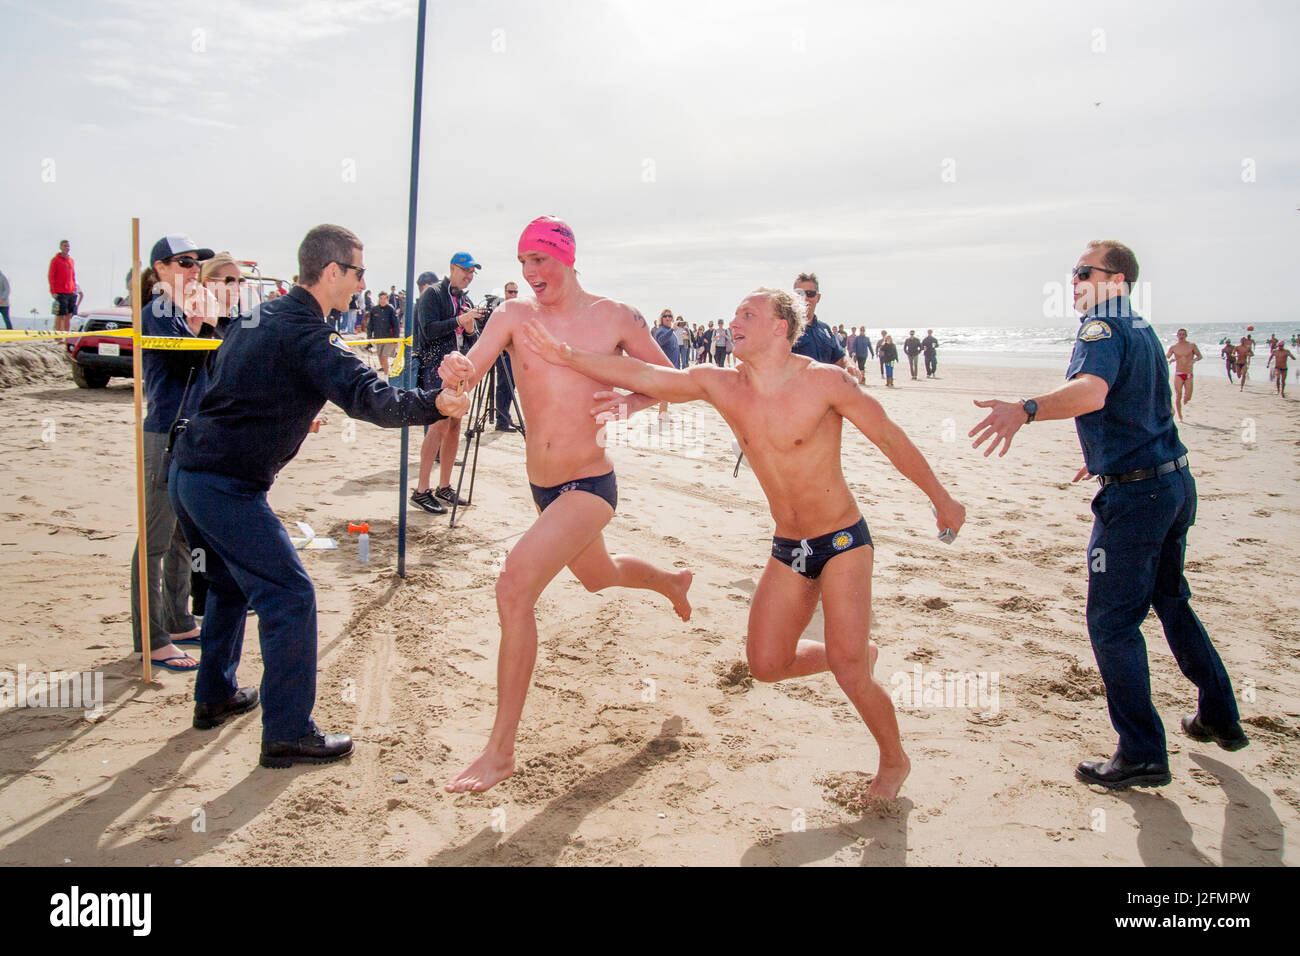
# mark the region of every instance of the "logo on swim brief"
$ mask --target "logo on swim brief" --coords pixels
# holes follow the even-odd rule
[[[842,551],[850,547],[853,542],[853,537],[848,531],[841,531],[832,538],[832,545],[836,551]]]
[[[575,481],[574,482],[570,482],[563,485],[559,488],[557,494],[561,494],[580,489],[580,483]]]
[[[1106,322],[1098,320],[1092,320],[1084,325],[1080,330],[1078,337],[1080,341],[1090,342],[1108,338],[1112,336],[1112,331]]]

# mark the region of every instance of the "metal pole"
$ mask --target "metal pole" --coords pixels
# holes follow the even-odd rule
[[[422,103],[422,88],[426,15],[426,0],[419,0],[416,45],[409,203],[406,287],[406,303],[404,313],[404,337],[412,336],[415,303],[415,264],[419,161]],[[409,427],[404,425],[401,431],[398,548],[398,576],[405,579]],[[412,386],[413,368],[418,365],[412,344],[402,373],[400,387],[407,388]]]
[[[132,269],[131,299],[133,330],[133,380],[134,400],[138,537],[138,574],[139,604],[142,656],[142,675],[144,682],[151,683],[150,626],[146,508],[145,466],[144,461],[142,400],[143,396],[141,339],[142,333],[141,269],[139,247],[139,218],[132,218]]]

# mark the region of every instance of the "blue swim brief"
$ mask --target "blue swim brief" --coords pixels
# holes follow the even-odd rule
[[[797,540],[773,536],[772,556],[807,578],[814,579],[819,577],[827,562],[838,555],[862,546],[873,546],[865,519],[860,517],[859,521],[849,528],[809,539]]]
[[[539,510],[543,511],[561,495],[571,491],[584,491],[595,495],[605,500],[616,512],[617,506],[617,484],[614,471],[610,471],[604,475],[577,479],[553,487],[542,487],[530,483],[533,498]]]

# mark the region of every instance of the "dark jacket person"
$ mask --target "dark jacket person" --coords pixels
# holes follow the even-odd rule
[[[165,447],[168,433],[176,418],[191,416],[208,384],[207,371],[211,350],[149,349],[142,353],[142,374],[148,410],[143,426],[147,554],[146,561],[149,596],[149,650],[154,666],[175,671],[195,671],[199,663],[176,646],[175,641],[192,641],[199,629],[190,609],[190,554],[166,490]],[[213,301],[210,315],[200,316],[195,297],[204,291],[198,284],[200,263],[214,256],[212,249],[200,249],[188,236],[176,234],[159,239],[151,251],[149,269],[142,278],[145,300],[140,314],[143,335],[178,339],[213,338],[218,318]],[[138,571],[139,551],[138,543],[131,562],[131,606],[134,650],[141,652],[143,644]]]
[[[264,668],[262,683],[263,723],[262,766],[283,767],[296,762],[328,762],[352,753],[352,740],[346,735],[321,733],[310,718],[316,695],[317,639],[315,591],[280,520],[270,508],[266,495],[277,474],[297,453],[326,400],[336,403],[349,415],[385,427],[428,424],[468,409],[467,396],[389,387],[325,323],[330,309],[344,309],[363,285],[362,242],[346,228],[324,224],[309,231],[298,251],[300,285],[233,324],[216,360],[209,389],[175,449],[168,487],[176,513],[210,587],[202,627],[202,654],[195,694],[194,726],[205,730],[258,705],[258,691],[237,686],[235,679],[243,642],[247,604],[257,613]]]
[[[1188,531],[1196,519],[1198,493],[1174,419],[1165,352],[1151,324],[1133,311],[1128,294],[1139,273],[1133,250],[1111,239],[1089,242],[1072,275],[1074,306],[1081,319],[1064,385],[1049,393],[1015,403],[992,400],[976,402],[991,413],[971,430],[975,447],[992,438],[986,456],[1002,443],[1004,455],[1018,429],[1039,420],[1074,418],[1085,464],[1074,480],[1095,474],[1101,487],[1091,505],[1094,519],[1086,557],[1088,576],[1086,620],[1118,745],[1109,760],[1079,762],[1074,775],[1082,782],[1112,789],[1169,784],[1171,778],[1164,728],[1152,699],[1147,651],[1141,628],[1153,608],[1181,673],[1198,688],[1197,710],[1182,718],[1182,729],[1189,738],[1237,751],[1250,743],[1241,726],[1230,678],[1204,627],[1190,605],[1191,591],[1183,574]]]

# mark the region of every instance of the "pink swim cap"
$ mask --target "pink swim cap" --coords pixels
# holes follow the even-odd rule
[[[566,265],[572,267],[575,261],[576,243],[572,230],[566,223],[555,217],[543,216],[535,219],[526,226],[520,237],[518,245],[518,253],[522,254],[527,251],[539,252],[552,256]]]

